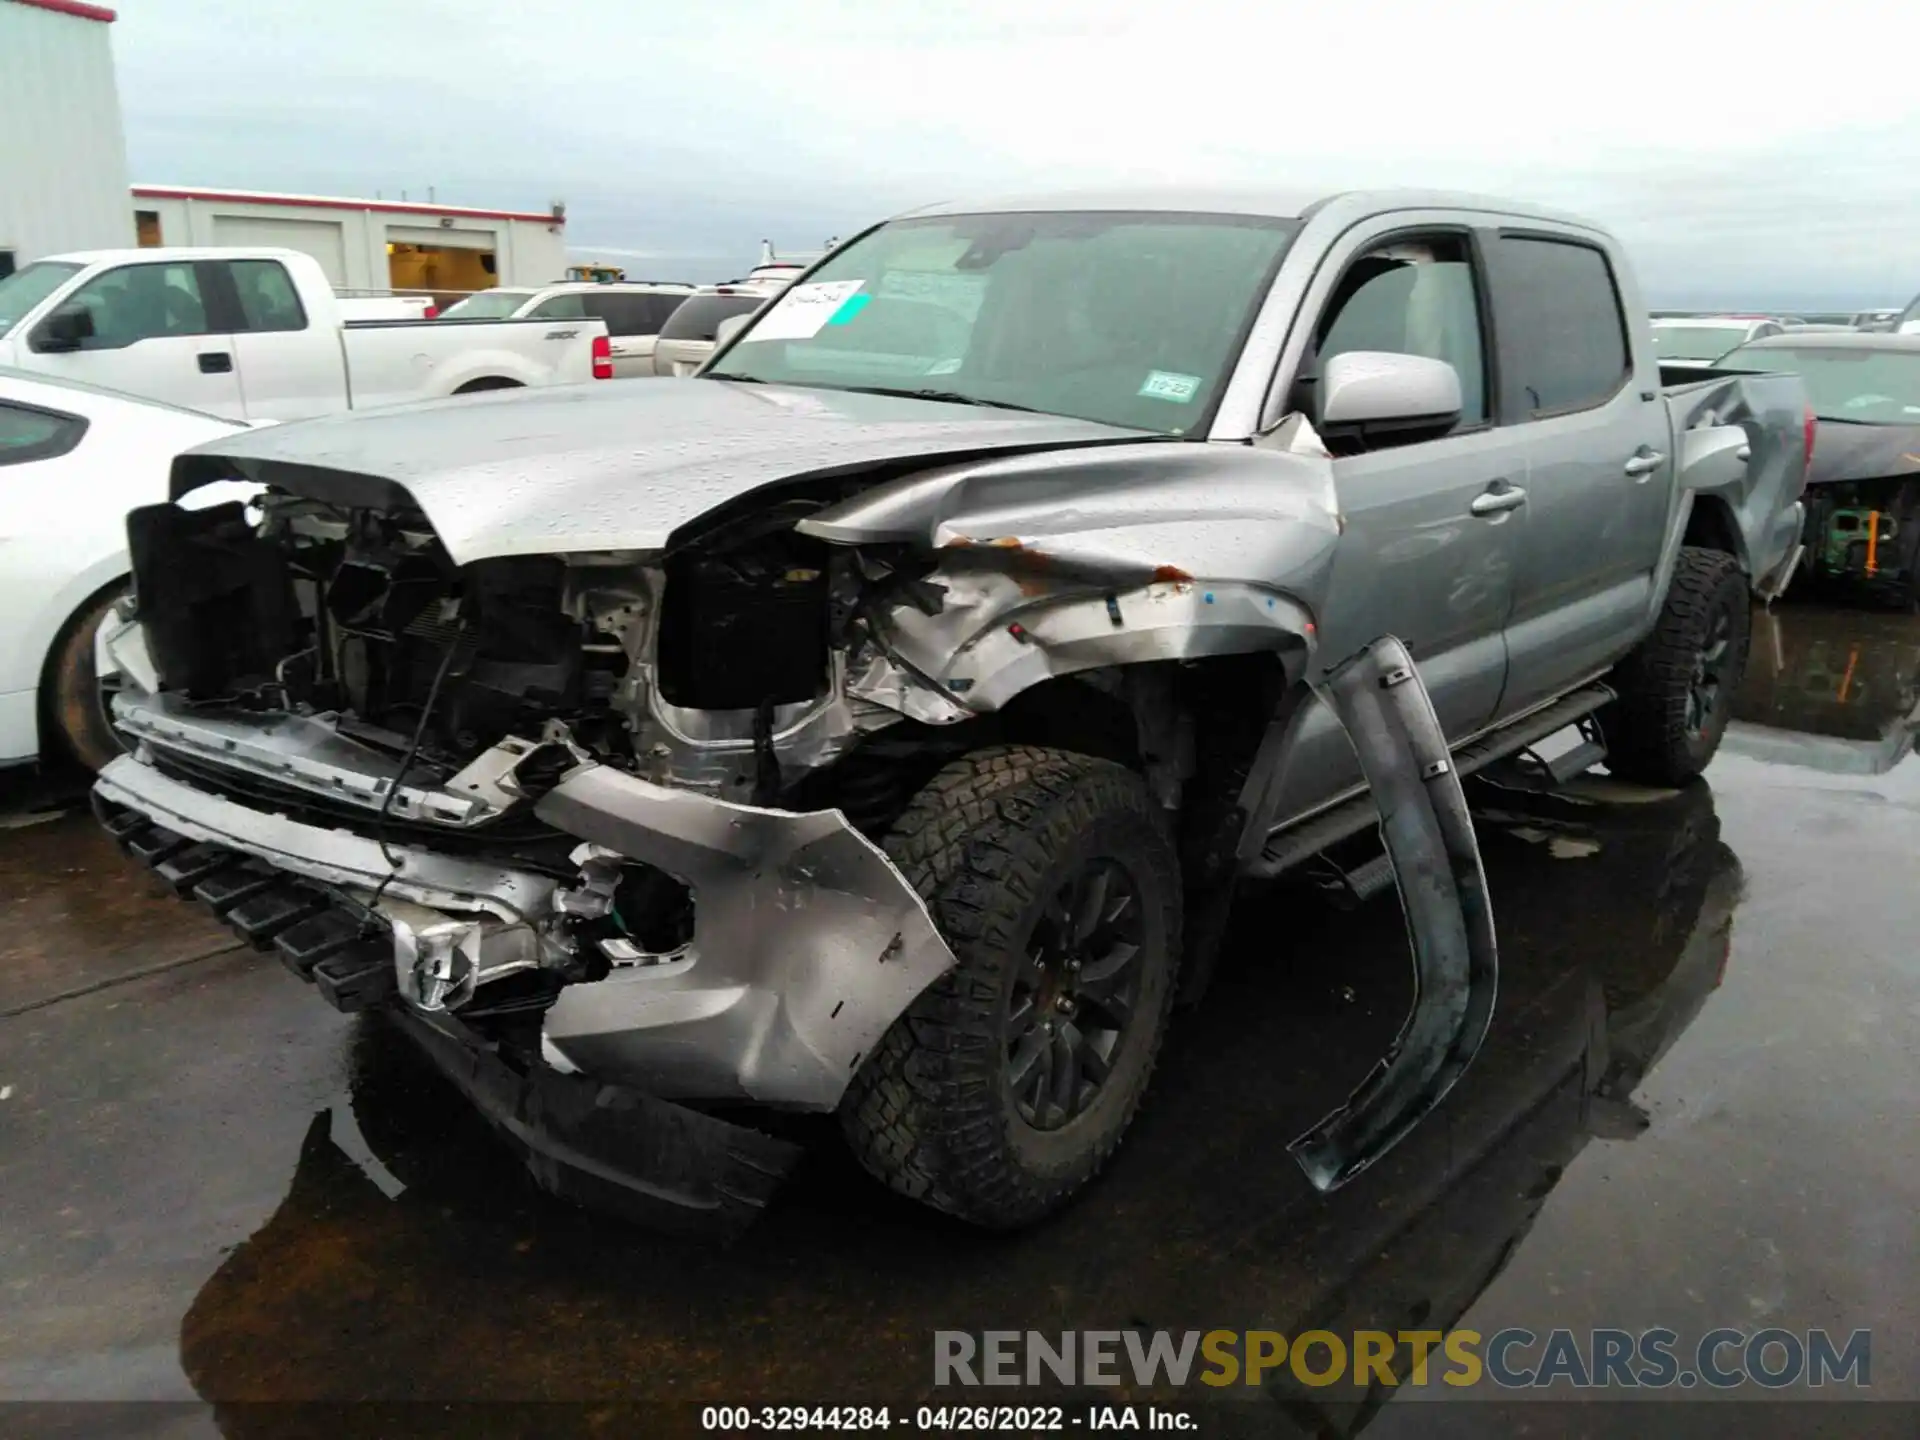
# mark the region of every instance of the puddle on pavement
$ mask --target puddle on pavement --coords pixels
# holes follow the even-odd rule
[[[1731,748],[1764,759],[1845,773],[1880,774],[1889,771],[1911,752],[1920,729],[1920,618],[1878,611],[1785,605],[1754,613],[1749,664],[1734,706],[1740,733],[1730,735]]]

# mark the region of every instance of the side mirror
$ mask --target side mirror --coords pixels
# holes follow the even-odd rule
[[[1461,379],[1452,365],[1444,361],[1404,353],[1355,351],[1339,354],[1326,362],[1319,384],[1319,413],[1317,425],[1324,439],[1342,439],[1363,449],[1443,436],[1458,423],[1462,407]]]
[[[753,318],[751,314],[730,316],[718,322],[715,329],[715,338],[716,350],[724,347],[736,336],[750,324]]]
[[[42,322],[32,336],[31,348],[38,353],[65,353],[79,350],[85,341],[94,337],[95,331],[91,310],[77,306],[58,310]]]

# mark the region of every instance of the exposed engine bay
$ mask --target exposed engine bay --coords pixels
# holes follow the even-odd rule
[[[250,517],[237,502],[200,512],[152,506],[134,519],[140,610],[160,685],[192,704],[332,715],[341,735],[397,758],[413,752],[410,774],[446,779],[505,738],[565,736],[568,744],[654,780],[770,804],[781,788],[772,745],[832,691],[832,655],[847,648],[853,596],[865,583],[850,554],[792,533],[790,516],[761,517],[701,550],[650,564],[620,554],[501,557],[457,568],[418,511],[387,513],[269,494]],[[732,755],[731,765],[691,760],[717,751]],[[836,582],[846,602],[829,605]]]

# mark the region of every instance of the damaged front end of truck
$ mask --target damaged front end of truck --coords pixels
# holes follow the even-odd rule
[[[388,1009],[557,1193],[660,1226],[731,1230],[757,1213],[799,1153],[737,1113],[835,1110],[874,1047],[956,956],[885,846],[889,828],[943,762],[987,744],[1046,744],[1118,760],[1144,776],[1178,840],[1189,911],[1188,967],[1202,974],[1250,835],[1264,834],[1290,734],[1316,691],[1336,708],[1361,754],[1413,931],[1419,999],[1400,1040],[1351,1103],[1300,1141],[1302,1168],[1324,1189],[1359,1171],[1438,1102],[1478,1045],[1493,998],[1493,934],[1470,823],[1430,705],[1396,640],[1327,665],[1314,626],[1341,531],[1323,456],[1165,441],[1094,425],[876,398],[855,414],[801,393],[696,382],[632,400],[553,396],[464,408],[456,430],[427,410],[242,435],[179,460],[174,499],[221,479],[262,486],[248,504],[148,506],[129,517],[136,598],[103,628],[98,648],[128,752],[99,776],[95,809],[124,848],[347,1010]],[[677,405],[688,437],[636,465],[620,409]]]

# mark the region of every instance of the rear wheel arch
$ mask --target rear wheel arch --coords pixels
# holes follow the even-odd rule
[[[485,376],[468,381],[455,388],[453,394],[464,394],[512,388],[524,388],[524,382],[504,376]]]
[[[1731,505],[1724,497],[1712,494],[1695,494],[1681,541],[1683,546],[1704,550],[1718,551],[1735,557],[1745,569],[1745,551]]]

